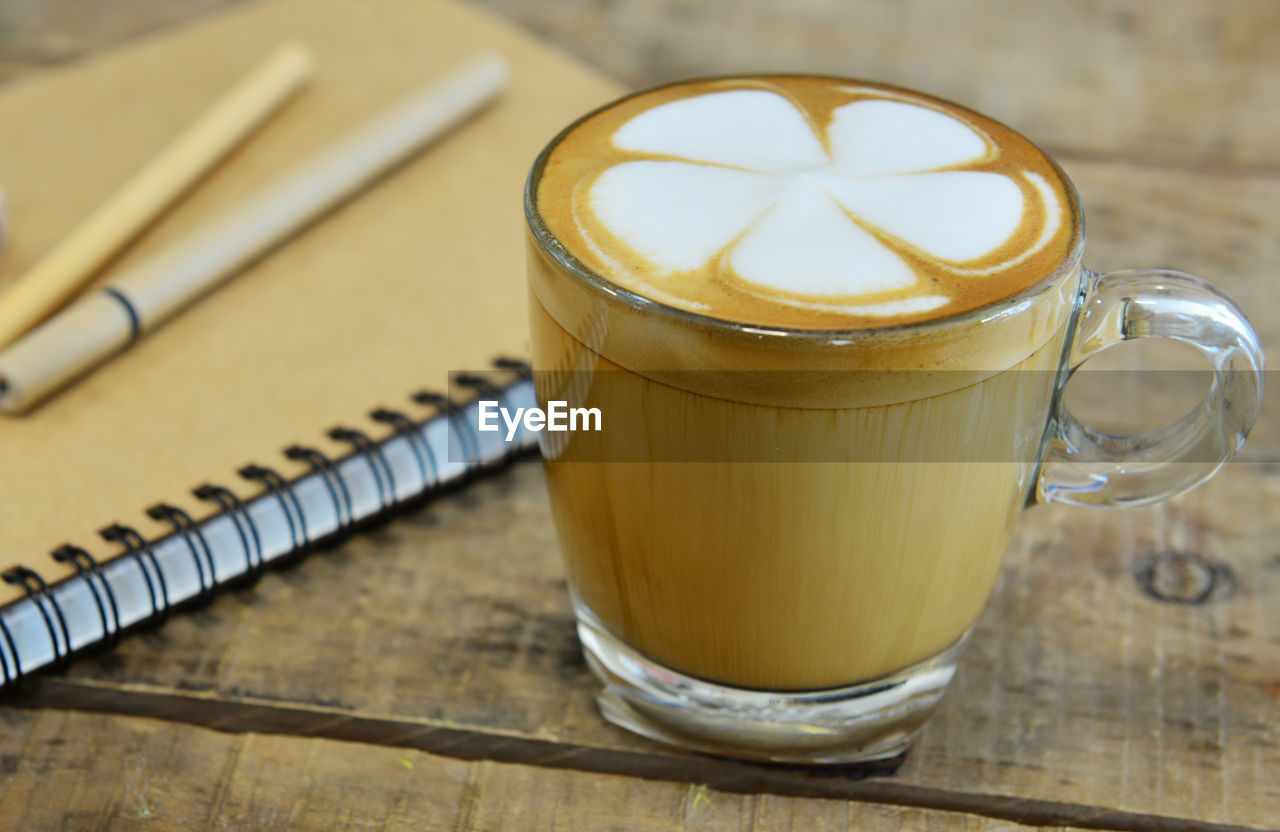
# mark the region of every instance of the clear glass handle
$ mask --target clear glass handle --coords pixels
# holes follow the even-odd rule
[[[1211,477],[1242,445],[1261,408],[1264,357],[1258,336],[1238,306],[1210,283],[1196,276],[1171,270],[1133,270],[1088,277],[1064,376],[1061,381],[1049,433],[1048,446],[1036,493],[1037,501],[1096,506],[1135,506],[1159,501],[1190,489]],[[1206,397],[1186,416],[1161,430],[1122,437],[1102,432],[1080,422],[1066,409],[1061,392],[1068,378],[1086,359],[1119,342],[1150,337],[1174,339],[1195,347],[1212,365],[1212,380]]]

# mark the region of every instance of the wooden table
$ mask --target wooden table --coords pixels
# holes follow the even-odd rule
[[[616,730],[597,715],[572,626],[540,468],[528,462],[153,630],[41,680],[0,707],[0,827],[9,829],[458,830],[525,829],[991,829],[1217,830],[1280,827],[1280,430],[1266,412],[1243,456],[1206,487],[1161,505],[1121,513],[1038,507],[1025,517],[949,698],[898,775],[857,780],[844,771],[755,766],[677,753]],[[1095,268],[1172,264],[1213,277],[1243,304],[1272,350],[1280,344],[1280,6],[1270,0],[1054,3],[840,0],[794,2],[541,0],[488,0],[488,4],[630,83],[741,69],[813,69],[898,82],[960,100],[1016,125],[1051,149],[1080,188],[1090,220],[1090,260]],[[227,0],[0,0],[0,77],[11,77],[224,5]]]

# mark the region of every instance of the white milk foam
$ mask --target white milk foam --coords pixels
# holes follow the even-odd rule
[[[1030,212],[1044,225],[1027,238],[1047,241],[1061,224],[1064,208],[1054,194],[1019,171],[1007,173],[965,169],[992,160],[1000,151],[988,137],[954,115],[892,97],[861,98],[835,108],[824,132],[785,96],[759,88],[703,93],[658,104],[623,123],[611,137],[616,149],[648,157],[608,166],[590,185],[588,204],[600,223],[661,275],[703,269],[719,255],[733,278],[787,295],[786,303],[827,308],[836,297],[851,315],[893,316],[939,308],[952,298],[925,285],[904,251],[965,273],[964,265],[990,256],[1009,243]],[[1013,250],[1006,260],[1022,259],[1029,252]],[[856,301],[867,295],[880,295],[868,304]],[[1035,186],[1024,191],[1015,176]],[[901,296],[884,300],[885,291]]]

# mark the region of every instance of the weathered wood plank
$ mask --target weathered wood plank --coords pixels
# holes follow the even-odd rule
[[[893,801],[936,801],[943,792],[1040,801],[1268,828],[1280,813],[1280,748],[1273,733],[1280,700],[1280,635],[1272,601],[1280,589],[1280,566],[1274,547],[1280,521],[1270,509],[1280,495],[1280,472],[1240,464],[1204,488],[1165,506],[1114,514],[1047,507],[1030,513],[1009,555],[1002,584],[978,626],[953,692],[897,779],[861,784],[827,780],[819,793],[875,798],[906,786],[933,791],[900,793]],[[605,724],[593,710],[591,682],[578,657],[538,466],[524,464],[500,479],[482,484],[257,585],[73,669],[69,681],[138,695],[171,693],[186,703],[169,715],[188,720],[225,699],[250,704],[217,711],[212,724],[228,728],[313,733],[545,764],[658,776],[663,768],[680,771],[688,758],[645,743]],[[1147,558],[1169,552],[1199,555],[1232,571],[1207,605],[1191,606],[1156,601],[1133,576]],[[733,769],[732,778],[761,790],[796,791],[787,769]],[[26,702],[42,701],[38,682]]]
[[[97,3],[92,0],[6,0],[0,7],[0,56],[35,67],[66,60],[209,13],[244,0],[125,0],[108,4]]]
[[[698,3],[676,0],[621,4],[588,0],[566,5],[524,0],[490,0],[493,6],[603,69],[638,85],[682,77],[740,71],[815,71],[882,80],[930,91],[962,102],[1009,122],[1056,151],[1126,157],[1145,162],[1218,162],[1276,168],[1275,137],[1280,128],[1280,63],[1271,45],[1280,34],[1280,11],[1266,1],[1213,4],[1190,0],[1153,5],[1135,1],[1024,4],[1011,0],[981,0],[959,4],[928,0],[789,3]]]
[[[803,829],[819,832],[915,829],[1009,832],[1030,827],[963,814],[843,801],[729,794],[698,785],[489,762],[465,762],[412,750],[330,740],[222,732],[147,719],[48,711],[0,710],[0,829],[40,832],[56,830],[243,830],[289,832],[379,829],[391,831],[587,830],[621,828],[643,832],[688,829],[710,830]]]
[[[68,679],[44,686],[50,700],[78,695],[103,707],[143,707],[233,730],[274,730],[355,738],[469,758],[478,756],[658,777],[704,772],[732,789],[846,795],[918,805],[961,805],[1011,818],[1024,811],[1110,813],[1134,829],[1140,813],[1271,828],[1279,816],[1280,628],[1274,610],[1280,587],[1279,466],[1233,465],[1208,487],[1164,506],[1117,514],[1055,508],[1032,510],[1012,548],[1000,588],[981,621],[953,694],[898,778],[856,783],[675,755],[614,730],[596,715],[570,620],[539,472],[529,465],[357,540],[76,667]],[[947,94],[1012,122],[1067,157],[1090,218],[1090,263],[1096,268],[1168,264],[1211,276],[1242,302],[1272,349],[1280,347],[1280,327],[1271,280],[1280,266],[1280,181],[1273,176],[1148,169],[1089,161],[1090,156],[1276,171],[1280,58],[1274,51],[1280,10],[1257,0],[1224,5],[1189,2],[1019,5],[983,0],[966,21],[940,1],[792,4],[786,14],[761,4],[615,3],[542,4],[519,0],[490,3],[626,79],[640,83],[713,70],[803,67],[873,76]],[[129,825],[131,748],[141,747],[155,776],[228,784],[195,805],[228,807],[241,827],[317,829],[358,796],[322,784],[344,782],[393,807],[417,792],[375,779],[382,757],[354,746],[162,726],[146,736],[193,730],[216,764],[187,759],[172,736],[154,741],[107,733],[73,757],[41,757],[29,742],[10,752],[4,730],[0,767],[34,765],[0,800],[0,819],[12,799],[71,812],[91,825],[112,811]],[[566,828],[609,824],[610,816],[561,814],[597,797],[624,822],[650,822],[627,779],[606,788],[593,779],[544,788],[540,771],[508,766],[503,792],[469,816],[469,828],[499,828],[519,810]],[[40,26],[14,28],[12,12],[41,4],[0,6],[0,70],[68,56],[130,32],[109,33],[78,47],[26,37]],[[768,813],[779,797],[718,797],[737,825],[838,827],[842,803]],[[1232,570],[1204,606],[1162,603],[1147,593],[1172,590],[1202,567],[1195,555]],[[1245,451],[1253,459],[1276,459],[1280,427],[1272,406]],[[898,823],[950,829],[955,817],[886,809]],[[189,790],[150,788],[178,824]],[[117,791],[92,793],[76,777],[118,777]],[[643,784],[666,806],[686,785]],[[444,759],[430,780],[447,783],[449,766],[502,768]],[[80,728],[68,723],[41,736],[72,742]],[[71,13],[46,31],[75,32],[82,17]],[[524,808],[520,795],[533,792],[560,800]],[[111,7],[149,9],[155,0],[131,0]],[[303,796],[287,787],[295,780],[313,784]],[[2,708],[7,727],[25,712]],[[1154,589],[1134,579],[1155,570]],[[82,4],[60,0],[41,14]],[[41,702],[39,682],[24,701]]]
[[[612,74],[638,86],[680,77],[738,71],[817,71],[877,79],[919,88],[961,101],[1011,123],[1057,152],[1124,157],[1143,163],[1210,164],[1280,171],[1280,56],[1274,46],[1280,38],[1280,10],[1271,0],[1232,0],[1228,3],[1176,0],[1156,4],[1133,0],[1025,4],[1012,0],[981,0],[960,4],[934,0],[900,2],[813,0],[798,3],[668,0],[620,3],[598,0],[547,3],[536,0],[481,0],[481,4],[504,14]],[[106,6],[82,0],[12,0],[0,8],[0,60],[25,60],[30,66],[60,60],[237,0],[118,0]]]
[[[1050,507],[1030,511],[1009,554],[1002,584],[979,625],[954,692],[898,778],[869,784],[825,783],[826,792],[779,769],[717,769],[723,786],[875,798],[897,788],[895,801],[937,806],[946,794],[998,809],[1000,800],[1031,801],[1270,827],[1280,815],[1280,746],[1273,732],[1280,712],[1280,627],[1277,619],[1280,465],[1230,465],[1212,484],[1163,506],[1113,513]],[[106,708],[133,708],[147,697],[173,696],[167,715],[240,730],[279,730],[408,745],[445,753],[660,776],[662,767],[695,777],[696,765],[603,724],[591,701],[592,685],[578,654],[539,470],[523,466],[276,576],[74,668],[67,683]],[[1214,277],[1247,307],[1272,350],[1280,345],[1280,326],[1268,277],[1280,267],[1280,181],[1078,162],[1070,166],[1091,215],[1091,262],[1102,269],[1135,264],[1175,264]],[[1162,603],[1147,593],[1176,591],[1185,573],[1194,579],[1202,563],[1170,555],[1195,555],[1232,570],[1205,606]],[[1250,440],[1248,456],[1274,459],[1279,444],[1273,408]],[[1134,577],[1154,573],[1154,590]]]
[[[1217,284],[1240,304],[1257,330],[1265,350],[1274,356],[1280,349],[1280,309],[1272,276],[1280,272],[1280,185],[1280,181],[1243,174],[1220,174],[1194,171],[1142,170],[1121,164],[1066,160],[1063,166],[1080,193],[1086,217],[1086,266],[1099,271],[1139,268],[1171,268],[1195,273]],[[1266,388],[1264,408],[1240,459],[1280,462],[1280,384],[1272,383]],[[1197,357],[1189,362],[1168,344],[1157,344],[1151,349],[1133,352],[1139,361],[1166,358],[1170,361],[1154,365],[1203,371],[1207,365]],[[1125,360],[1098,362],[1112,369],[1135,369],[1149,365]],[[1145,408],[1163,424],[1168,423],[1168,412]]]
[[[0,83],[50,65],[76,59],[125,40],[145,35],[243,1],[239,0],[126,0],[105,4],[75,0],[7,0],[0,4]]]

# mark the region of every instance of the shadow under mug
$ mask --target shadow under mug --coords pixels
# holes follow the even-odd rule
[[[1205,481],[1240,448],[1261,407],[1263,354],[1256,333],[1236,304],[1202,278],[1165,269],[1095,274],[1081,267],[1083,216],[1071,192],[1075,236],[1068,258],[1027,291],[973,312],[892,329],[828,332],[747,326],[679,310],[621,289],[583,265],[559,242],[538,213],[536,193],[546,159],[571,126],[538,157],[526,185],[533,362],[539,402],[598,409],[607,427],[598,433],[541,433],[549,488],[585,656],[602,685],[597,700],[607,720],[652,739],[718,755],[797,763],[845,763],[896,758],[908,748],[950,684],[967,635],[990,594],[1014,524],[1025,505],[1042,502],[1121,507],[1163,500]],[[1194,346],[1213,368],[1207,396],[1184,417],[1155,433],[1119,437],[1083,424],[1064,405],[1062,390],[1076,367],[1111,345],[1142,338],[1167,338]],[[857,369],[862,358],[905,346],[915,350],[921,369],[892,380]],[[956,363],[972,342],[1018,346],[1016,360],[993,369]]]

